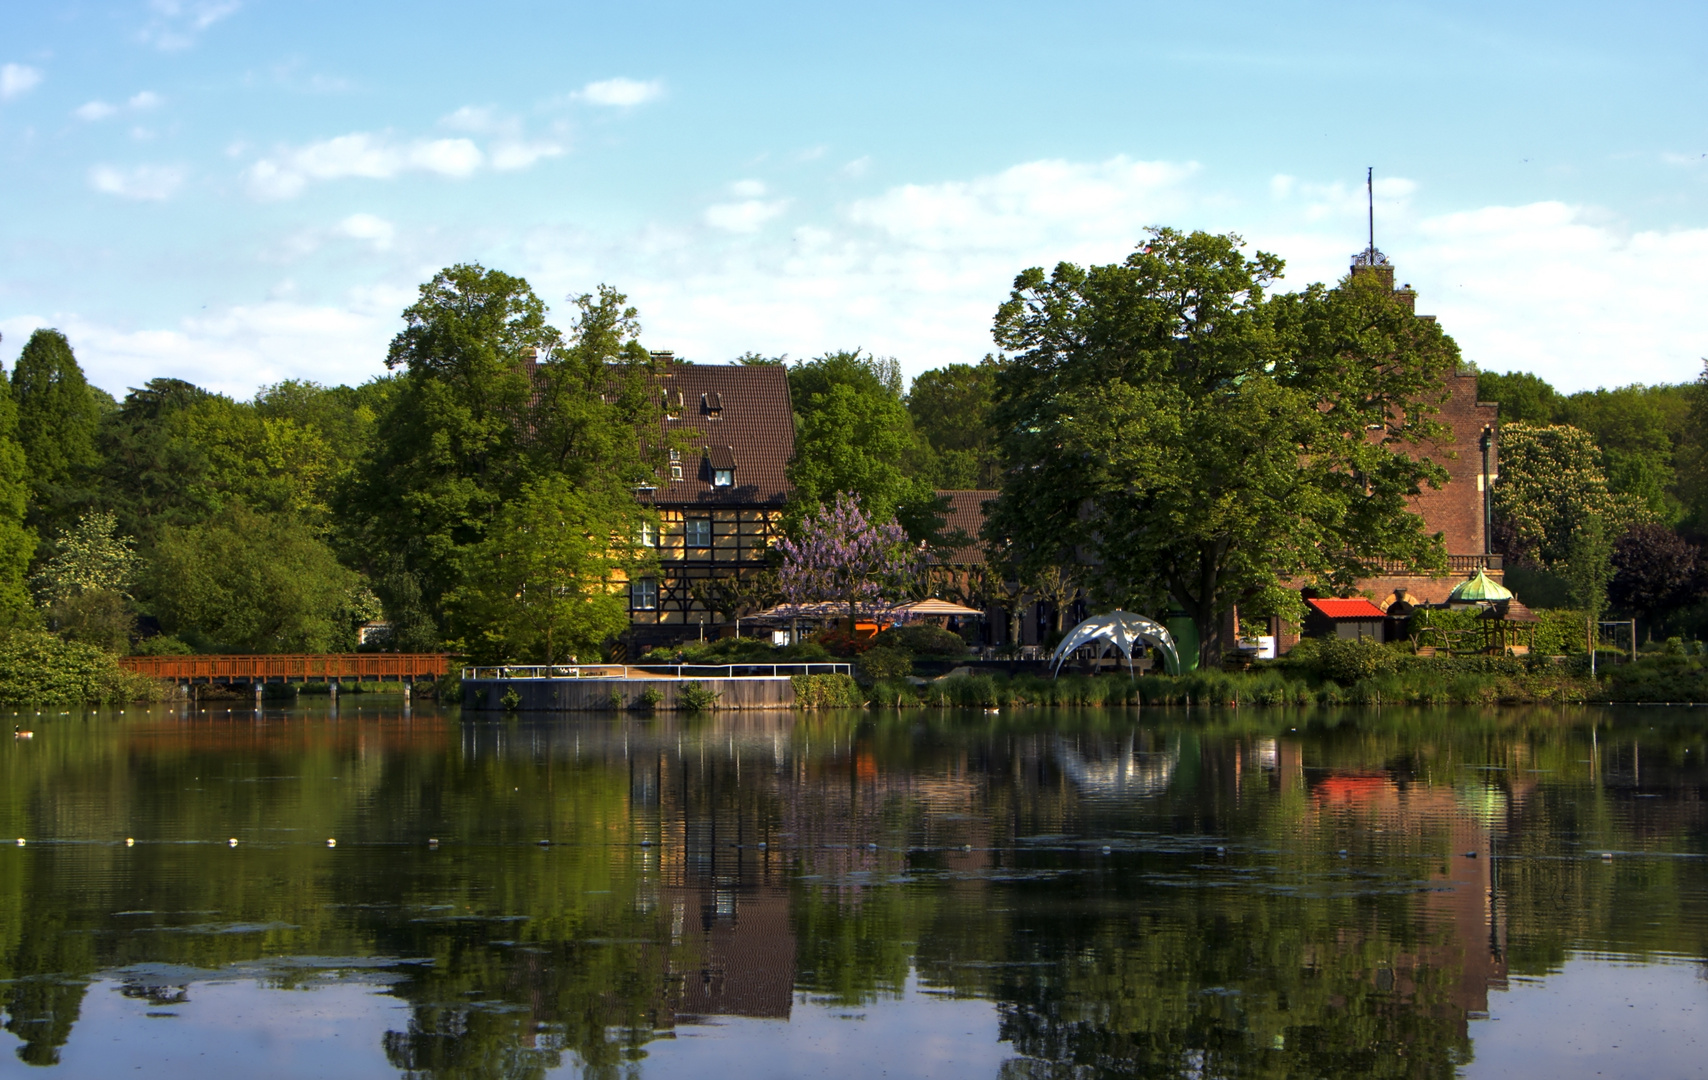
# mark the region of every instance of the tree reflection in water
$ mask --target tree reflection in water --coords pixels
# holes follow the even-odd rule
[[[1469,1025],[1509,974],[1545,974],[1576,953],[1700,957],[1708,929],[1703,859],[1662,857],[1702,853],[1703,736],[1673,714],[1535,711],[1099,712],[722,715],[711,719],[491,721],[417,712],[413,716],[282,714],[260,723],[166,714],[71,718],[0,752],[0,835],[31,838],[0,853],[0,1000],[21,1061],[50,1066],[72,1038],[90,981],[108,977],[149,1008],[196,1009],[215,975],[311,989],[331,979],[370,979],[409,1006],[408,1022],[382,1034],[387,1062],[420,1077],[529,1077],[569,1064],[593,1076],[627,1072],[676,1027],[722,1016],[788,1019],[800,1001],[850,1007],[902,996],[911,976],[927,990],[994,1002],[1013,1077],[1274,1075],[1447,1077],[1473,1056]]]

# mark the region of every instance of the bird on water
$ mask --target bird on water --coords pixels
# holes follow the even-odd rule
[[[30,730],[24,730],[18,725],[14,725],[14,735],[15,739],[28,739],[33,738],[34,732]]]

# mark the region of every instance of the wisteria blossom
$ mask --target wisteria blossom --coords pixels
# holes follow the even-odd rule
[[[893,519],[881,524],[869,520],[856,497],[840,492],[833,503],[806,517],[798,538],[782,540],[777,546],[783,558],[778,581],[786,606],[797,611],[809,604],[833,603],[846,606],[850,620],[891,610],[905,594],[905,586],[917,557],[904,531]]]

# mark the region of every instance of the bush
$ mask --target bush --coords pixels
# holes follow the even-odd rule
[[[1370,639],[1346,639],[1334,638],[1322,640],[1315,667],[1322,677],[1344,685],[1351,686],[1363,680],[1392,673],[1398,665],[1399,653]]]
[[[820,708],[858,708],[865,703],[853,678],[845,674],[791,675],[791,682],[795,690],[797,707],[813,709]]]
[[[810,643],[815,643],[828,650],[830,654],[839,657],[856,657],[876,645],[875,636],[857,636],[840,627],[833,627],[819,632],[809,639]]]
[[[916,656],[952,659],[964,657],[968,650],[962,637],[938,626],[926,623],[908,623],[885,630],[877,636],[876,646],[902,649]]]
[[[0,702],[12,704],[107,704],[159,700],[164,691],[157,680],[122,669],[112,654],[86,644],[66,641],[47,632],[18,630],[0,637]]]
[[[912,673],[913,658],[909,652],[903,649],[879,645],[868,650],[858,660],[859,669],[863,675],[872,680],[890,680],[903,679]]]
[[[685,710],[696,712],[712,710],[716,708],[721,694],[703,683],[695,681],[685,681],[678,685],[676,698],[678,707]]]

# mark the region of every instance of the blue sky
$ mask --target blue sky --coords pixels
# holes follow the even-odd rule
[[[989,352],[991,316],[1016,272],[1030,265],[1119,260],[1152,223],[1234,232],[1289,261],[1288,286],[1337,278],[1364,241],[1363,167],[1377,168],[1377,242],[1478,365],[1535,371],[1566,388],[1693,379],[1708,351],[1708,64],[1708,6],[1681,4],[883,4],[361,4],[274,0],[134,0],[122,3],[0,1],[0,359],[9,364],[33,326],[66,329],[91,379],[116,395],[154,375],[174,375],[241,396],[282,377],[357,382],[383,370],[384,349],[417,285],[447,263],[473,260],[526,276],[567,324],[567,297],[610,282],[638,304],[648,345],[716,363],[747,350],[798,357],[855,345],[898,358],[909,373]]]

